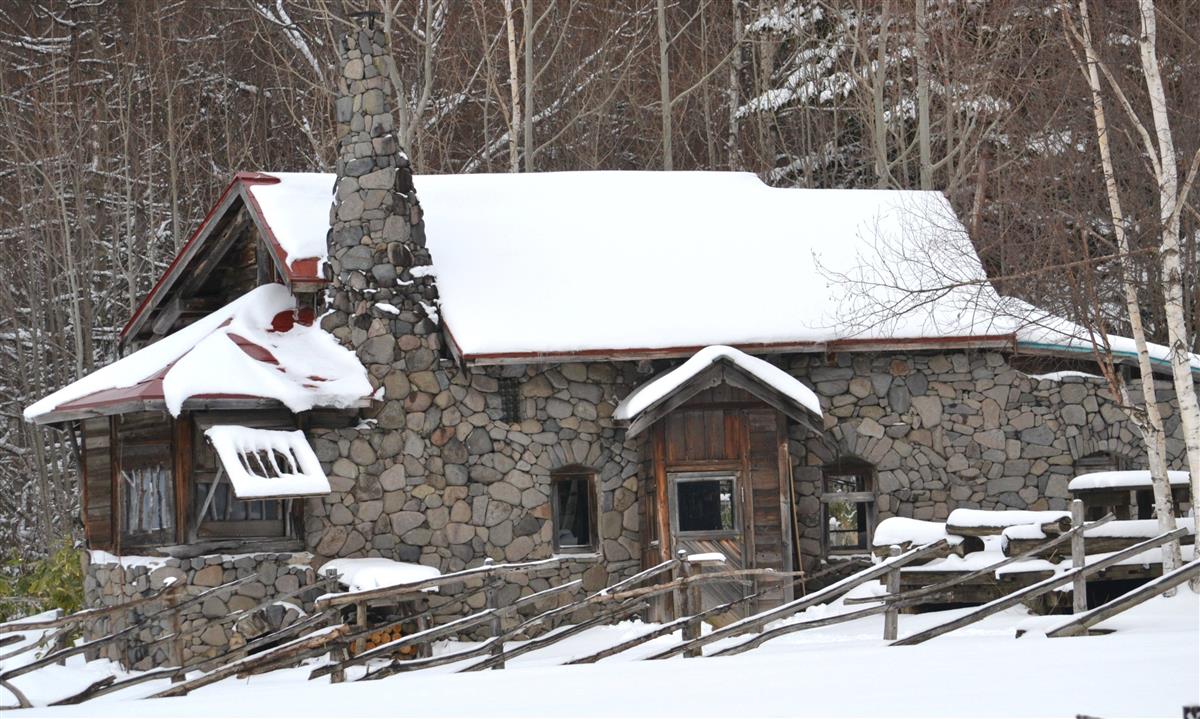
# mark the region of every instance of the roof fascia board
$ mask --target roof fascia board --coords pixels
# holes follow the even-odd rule
[[[174,258],[171,263],[137,307],[130,319],[122,329],[119,338],[119,344],[123,345],[128,338],[135,336],[142,330],[150,314],[170,291],[183,272],[199,252],[217,224],[219,219],[225,216],[235,200],[241,194],[236,190],[241,177],[235,176],[223,192],[217,203],[212,207],[200,225]]]
[[[826,342],[793,342],[732,344],[735,348],[752,355],[794,353],[825,353],[900,350],[985,349],[1012,350],[1016,344],[1014,335],[967,336],[938,338],[902,338],[837,340]],[[553,352],[524,352],[463,354],[468,366],[599,361],[635,361],[649,359],[670,359],[691,357],[705,346],[688,346],[657,348],[605,349]]]

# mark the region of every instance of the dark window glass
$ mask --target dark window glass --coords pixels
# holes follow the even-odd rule
[[[552,503],[555,538],[555,547],[563,549],[592,548],[592,520],[591,473],[572,473],[552,476]]]
[[[519,392],[520,382],[519,378],[500,378],[499,383],[499,391],[501,402],[501,420],[507,422],[521,422],[520,401]]]
[[[736,530],[734,502],[734,482],[732,478],[679,481],[677,485],[678,529],[682,532],[719,532]]]

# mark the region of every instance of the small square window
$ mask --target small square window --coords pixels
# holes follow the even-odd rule
[[[596,545],[593,492],[593,474],[590,470],[574,468],[554,472],[551,477],[551,500],[555,550],[565,552],[581,552],[594,551]]]
[[[501,403],[501,421],[512,423],[521,421],[520,400],[519,392],[520,384],[519,378],[504,377],[499,380],[499,392]]]
[[[731,476],[680,477],[675,480],[675,505],[677,529],[680,533],[734,533],[738,530],[737,491],[735,478]]]

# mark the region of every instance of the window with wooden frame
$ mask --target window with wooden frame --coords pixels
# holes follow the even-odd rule
[[[595,552],[598,546],[595,493],[595,472],[589,468],[575,465],[551,472],[551,502],[554,546],[555,552],[570,553]]]
[[[115,421],[117,486],[121,543],[122,547],[144,547],[166,543],[174,543],[176,523],[175,465],[173,447],[173,423],[170,418],[158,413],[139,413],[116,416]]]
[[[725,472],[689,472],[671,475],[674,497],[672,504],[672,521],[677,537],[700,536],[707,538],[736,535],[739,531],[741,519],[737,473]]]
[[[875,517],[874,468],[867,463],[857,460],[843,460],[826,466],[822,470],[822,524],[824,532],[824,545],[828,553],[850,553],[868,550]]]
[[[190,494],[191,518],[188,541],[236,537],[253,538],[293,538],[299,536],[299,505],[292,498],[328,493],[329,487],[317,464],[316,470],[325,487],[298,488],[284,485],[276,492],[246,488],[275,480],[292,485],[294,476],[305,474],[300,465],[316,463],[315,456],[301,461],[293,447],[264,445],[258,448],[232,445],[221,453],[206,433],[211,429],[228,426],[220,415],[197,415],[193,424]],[[282,435],[295,429],[288,417],[254,417],[243,415],[235,418],[240,429],[250,432],[257,430],[276,430]]]

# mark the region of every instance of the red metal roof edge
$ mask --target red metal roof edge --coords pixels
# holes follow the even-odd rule
[[[298,258],[290,264],[288,255],[283,249],[253,193],[249,191],[248,186],[254,184],[276,184],[282,181],[268,173],[239,173],[239,177],[246,175],[242,184],[248,188],[242,195],[258,222],[261,231],[280,263],[282,269],[287,276],[289,286],[295,282],[312,283],[324,283],[328,281],[319,273],[320,265],[319,258]]]
[[[231,193],[235,191],[250,205],[261,231],[281,262],[289,282],[326,282],[325,277],[318,275],[319,263],[318,258],[301,258],[294,263],[294,267],[288,267],[287,257],[262,212],[261,207],[247,187],[257,184],[278,184],[280,179],[267,173],[248,171],[238,171],[234,176],[201,222],[133,312],[119,333],[119,341],[123,344],[129,331],[135,323],[150,307],[163,286],[165,280],[176,268],[181,259],[202,236],[206,236],[209,226],[217,218],[216,211],[225,204]]]
[[[973,344],[1016,345],[1016,336],[1012,333],[996,335],[964,335],[954,336],[874,339],[846,339],[823,342],[794,341],[748,343],[734,343],[729,346],[748,353],[777,353],[791,351],[803,352],[864,350],[888,347],[968,346]],[[509,352],[464,354],[460,353],[465,362],[500,363],[507,361],[559,361],[571,358],[608,358],[630,360],[686,356],[705,348],[700,345],[683,346],[551,351],[547,352]],[[444,320],[443,325],[455,348],[460,347]]]

